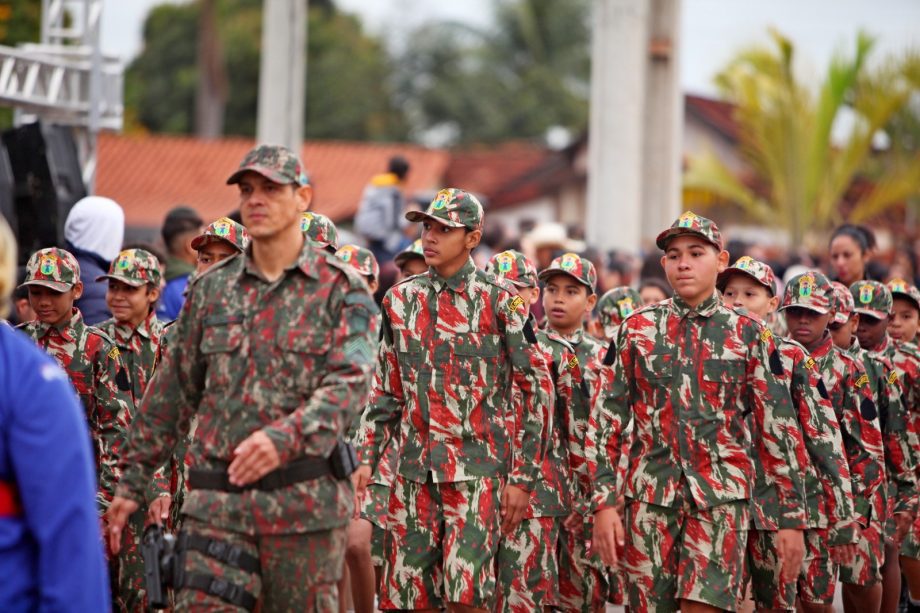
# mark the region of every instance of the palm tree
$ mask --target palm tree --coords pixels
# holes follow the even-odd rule
[[[835,54],[817,93],[796,78],[793,70],[794,46],[790,40],[772,30],[773,48],[756,47],[739,54],[715,79],[724,97],[735,105],[734,117],[739,127],[739,152],[755,175],[754,186],[738,177],[712,151],[689,159],[684,178],[684,187],[707,192],[737,204],[757,222],[786,225],[794,244],[799,244],[807,230],[824,230],[844,219],[840,205],[854,179],[868,173],[879,134],[920,89],[920,56],[914,51],[897,60],[889,58],[875,68],[866,64],[875,42],[867,34],[859,33],[853,55]],[[859,195],[846,217],[853,222],[863,221],[920,192],[920,155],[888,155],[883,169],[876,164],[872,176],[874,187]],[[832,140],[832,132],[847,108],[854,121],[844,142]]]

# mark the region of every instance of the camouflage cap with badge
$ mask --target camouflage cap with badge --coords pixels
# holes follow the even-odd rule
[[[899,278],[895,278],[888,282],[887,286],[893,298],[897,296],[907,299],[913,302],[916,308],[920,311],[920,290],[916,287]]]
[[[687,235],[698,236],[713,245],[719,250],[723,250],[723,243],[720,231],[716,223],[709,219],[695,214],[695,213],[688,211],[683,214],[672,224],[670,228],[660,233],[656,239],[656,246],[665,251],[670,240],[678,236]]]
[[[159,288],[162,278],[162,271],[158,259],[151,253],[143,249],[128,249],[120,252],[110,266],[108,274],[100,276],[95,280],[111,279],[122,282],[132,287],[140,287],[149,283]]]
[[[301,230],[307,238],[334,254],[337,250],[338,234],[336,226],[327,216],[313,212],[304,212],[301,218]]]
[[[272,145],[261,145],[249,151],[241,162],[238,168],[227,180],[227,184],[237,184],[246,172],[255,172],[279,184],[295,184],[299,186],[307,185],[309,180],[303,164],[296,153],[284,146]]]
[[[519,251],[513,250],[506,250],[492,256],[486,266],[485,271],[499,277],[506,279],[516,286],[522,288],[538,288],[538,281],[536,268],[532,261]]]
[[[834,281],[832,285],[834,296],[834,314],[831,323],[842,325],[847,323],[854,312],[855,308],[853,297],[849,289],[842,283]]]
[[[891,313],[893,304],[892,294],[885,285],[877,281],[865,280],[853,283],[849,288],[855,303],[855,311],[860,314],[878,319],[885,319]]]
[[[190,242],[193,249],[198,250],[208,243],[219,240],[224,241],[228,243],[239,251],[244,252],[248,246],[250,239],[249,235],[244,226],[227,217],[223,217],[208,225],[202,234],[198,235]]]
[[[417,239],[397,254],[394,258],[394,262],[398,268],[402,268],[409,260],[416,258],[420,259],[424,262],[424,252],[421,239]]]
[[[774,273],[770,266],[749,256],[742,256],[731,266],[718,275],[716,287],[723,293],[730,277],[734,274],[744,274],[752,278],[758,283],[767,288],[772,296],[776,296],[777,286]]]
[[[68,251],[58,248],[46,248],[33,253],[26,265],[26,276],[24,282],[18,287],[37,286],[43,286],[62,293],[72,289],[80,280],[80,266],[74,256]]]
[[[463,190],[455,188],[447,188],[439,191],[426,211],[409,211],[405,216],[409,222],[421,222],[429,219],[450,227],[458,228],[464,227],[470,230],[476,230],[481,228],[483,219],[483,207],[477,198],[471,194]]]
[[[628,286],[621,286],[610,290],[600,297],[596,306],[599,321],[604,328],[606,337],[610,338],[614,336],[617,327],[630,315],[642,306],[642,300],[639,292]]]
[[[372,252],[368,249],[355,245],[350,244],[343,246],[336,251],[335,255],[345,262],[349,264],[355,271],[364,276],[368,276],[374,279],[379,279],[380,270],[378,262]]]
[[[790,279],[786,286],[780,310],[795,307],[805,308],[823,315],[832,312],[835,303],[833,287],[829,279],[819,271],[808,271]]]
[[[567,253],[552,260],[550,266],[540,272],[538,277],[541,281],[545,281],[554,275],[563,274],[570,276],[580,283],[588,287],[590,293],[596,292],[597,278],[596,269],[591,261],[574,253]]]

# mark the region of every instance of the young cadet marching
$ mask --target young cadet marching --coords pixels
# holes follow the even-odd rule
[[[823,538],[837,555],[839,547],[852,546],[858,540],[854,528],[854,504],[848,466],[839,424],[826,387],[819,373],[816,361],[809,357],[804,347],[793,340],[773,336],[788,380],[790,394],[798,413],[798,426],[803,435],[805,446],[798,460],[804,469],[808,524],[805,541]],[[756,522],[748,538],[747,558],[754,603],[758,610],[795,610],[798,578],[783,580],[777,547],[775,531],[758,529]],[[767,264],[744,255],[718,276],[717,287],[722,293],[725,304],[746,310],[764,322],[776,312],[779,302],[774,274]],[[802,606],[809,610],[816,608],[807,589],[801,594]],[[757,487],[759,495],[769,495],[769,487],[759,477]]]
[[[427,271],[428,267],[425,261],[422,243],[421,239],[417,239],[394,257],[394,262],[400,272],[400,279],[404,279]]]
[[[584,323],[596,304],[596,270],[590,261],[573,253],[567,253],[554,259],[547,268],[539,273],[540,280],[544,282],[543,305],[547,320],[546,331],[558,335],[575,350],[581,376],[570,403],[559,417],[564,421],[563,430],[568,436],[569,460],[572,472],[570,486],[577,501],[588,501],[592,493],[592,485],[586,458],[585,450],[591,401],[591,391],[595,386],[605,346],[584,331]],[[597,556],[590,557],[585,549],[590,537],[592,515],[587,512],[587,505],[581,504],[565,522],[561,535],[560,558],[560,608],[569,611],[596,611],[604,609],[610,588],[606,570]]]
[[[741,594],[747,535],[753,511],[768,527],[777,529],[778,552],[787,581],[799,573],[803,550],[802,531],[808,522],[797,450],[804,446],[780,357],[772,337],[757,320],[723,305],[715,286],[718,273],[728,266],[721,235],[713,221],[687,212],[658,236],[656,243],[665,253],[661,261],[676,296],[637,311],[622,323],[616,344],[608,348],[590,427],[589,461],[596,465],[595,478],[593,548],[609,566],[621,558],[627,579],[628,606],[634,610],[695,611],[734,610]],[[622,430],[631,418],[634,425],[630,462],[625,482],[625,529],[616,510],[617,472],[622,446]],[[776,490],[769,508],[755,504],[754,477],[761,468]]]
[[[340,597],[349,583],[355,613],[373,613],[383,559],[383,543],[386,530],[386,510],[392,479],[392,467],[395,462],[396,443],[391,440],[385,461],[380,463],[362,499],[356,499],[356,516],[352,518],[347,530],[346,563],[347,573],[339,583]],[[373,296],[379,286],[380,267],[370,249],[350,244],[339,248],[335,255],[351,267],[366,283],[369,295]],[[375,350],[379,340],[380,318],[378,314],[372,319],[367,336],[369,343]],[[366,403],[366,399],[356,406],[357,412],[349,430],[349,439],[353,439],[363,409]],[[340,610],[344,610],[344,599],[340,603]]]
[[[573,373],[578,373],[577,360],[571,346],[559,337],[538,330],[537,338],[552,377],[542,381],[548,397],[554,400],[544,424],[548,446],[543,464],[541,477],[535,481],[533,493],[523,519],[513,533],[502,536],[496,558],[497,574],[497,601],[494,611],[545,611],[558,603],[559,574],[556,554],[561,523],[572,509],[571,480],[568,457],[567,437],[559,411],[565,411],[571,398]],[[509,250],[494,255],[486,265],[485,271],[508,283],[522,300],[530,322],[534,324],[530,309],[539,299],[540,292],[536,269],[533,263],[520,252]],[[509,432],[520,433],[520,424],[515,421],[520,414],[520,393],[514,388],[512,409],[507,412]],[[525,458],[515,457],[515,463],[523,462]]]
[[[835,346],[833,338],[828,332],[828,325],[834,316],[836,303],[833,286],[822,273],[810,271],[791,279],[786,286],[781,307],[792,339],[801,344],[815,361],[839,423],[851,479],[857,533],[870,528],[871,509],[870,502],[884,486],[885,473],[881,434],[878,428],[877,411],[863,366],[854,358]],[[811,530],[807,533],[805,561],[798,585],[799,599],[807,611],[828,611],[833,601],[839,564],[852,562],[856,558],[858,546],[850,545],[856,540],[848,529],[840,527],[836,530]],[[865,540],[860,535],[859,544]]]
[[[332,221],[326,216],[318,213],[308,211],[303,213],[301,220],[301,230],[308,239],[320,247],[333,254],[337,252],[338,236],[338,232],[336,227]]]
[[[623,320],[641,307],[643,303],[639,292],[629,286],[622,286],[611,289],[598,299],[596,307],[596,317],[591,323],[591,335],[607,344],[615,340],[618,329]]]
[[[549,405],[541,382],[550,375],[523,307],[523,299],[513,294],[505,283],[476,268],[469,254],[480,241],[484,213],[477,199],[461,189],[441,189],[425,212],[407,212],[407,220],[423,223],[422,242],[429,271],[397,283],[384,297],[381,340],[373,390],[356,439],[363,465],[359,473],[364,482],[381,459],[390,436],[400,436],[399,462],[388,509],[388,535],[380,609],[448,609],[485,610],[493,606],[495,586],[494,561],[501,533],[512,534],[525,512],[544,456],[544,414]],[[512,403],[512,380],[521,396],[516,423],[521,424],[520,436],[511,436],[506,413]]]
[[[123,476],[109,514],[109,542],[117,546],[127,516],[137,508],[153,470],[170,456],[176,444],[187,436],[193,415],[199,419],[189,450],[188,491],[182,509],[181,559],[185,575],[176,595],[176,609],[254,609],[265,611],[334,610],[339,605],[336,584],[342,572],[347,524],[353,512],[353,493],[343,439],[356,407],[365,397],[373,357],[365,335],[376,310],[364,283],[348,265],[305,240],[299,223],[313,196],[299,158],[286,147],[262,145],[250,151],[227,182],[238,185],[241,215],[252,240],[243,256],[229,258],[195,278],[163,358],[142,403],[123,456]]]
[[[110,266],[108,274],[99,277],[96,281],[108,280],[106,303],[113,316],[97,326],[113,340],[129,373],[133,396],[138,402],[142,399],[152,374],[163,331],[163,324],[156,318],[155,305],[159,298],[162,275],[157,257],[141,248],[121,251]],[[144,581],[144,567],[140,549],[145,523],[145,514],[139,509],[131,517],[123,548],[119,557],[118,608],[128,611],[144,611],[145,586]],[[168,515],[171,499],[168,478],[163,470],[158,470],[152,481],[147,500],[148,515],[156,522]]]
[[[897,556],[901,541],[910,529],[917,503],[916,479],[913,457],[916,446],[906,406],[902,402],[903,389],[889,354],[893,347],[887,334],[888,321],[892,305],[892,297],[887,287],[879,282],[867,280],[854,283],[850,288],[859,320],[851,353],[860,357],[867,372],[875,397],[884,444],[888,487],[878,498],[876,510],[883,529],[851,568],[845,565],[841,567],[841,578],[855,605],[871,607],[881,604],[883,595],[893,605],[898,601],[900,592],[900,572]]]

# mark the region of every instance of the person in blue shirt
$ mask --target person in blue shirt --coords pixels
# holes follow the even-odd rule
[[[28,338],[5,323],[0,323],[0,612],[37,611],[110,611],[109,582],[96,503],[95,467],[85,416],[66,374]],[[5,304],[15,278],[15,243],[9,228],[0,217],[0,303]],[[3,305],[0,317],[7,315]]]
[[[186,288],[190,277],[195,271],[197,256],[197,251],[191,247],[191,241],[203,231],[204,223],[196,211],[190,207],[182,205],[174,208],[168,213],[161,231],[164,244],[168,252],[165,274],[166,283],[157,308],[157,317],[164,322],[172,321],[176,319],[184,303]]]

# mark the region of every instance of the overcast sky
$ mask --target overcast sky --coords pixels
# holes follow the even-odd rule
[[[797,46],[800,62],[807,75],[818,77],[834,50],[843,47],[852,49],[857,30],[863,29],[878,37],[877,55],[914,46],[920,48],[920,0],[683,0],[682,26],[680,47],[683,87],[689,92],[712,93],[712,76],[737,50],[757,41],[767,41],[767,26],[775,26],[792,39]],[[427,20],[455,19],[479,25],[488,25],[494,0],[336,0],[339,7],[362,15],[369,31],[397,40]],[[165,0],[105,0],[103,22],[103,50],[128,60],[140,50],[144,17],[151,7]]]

